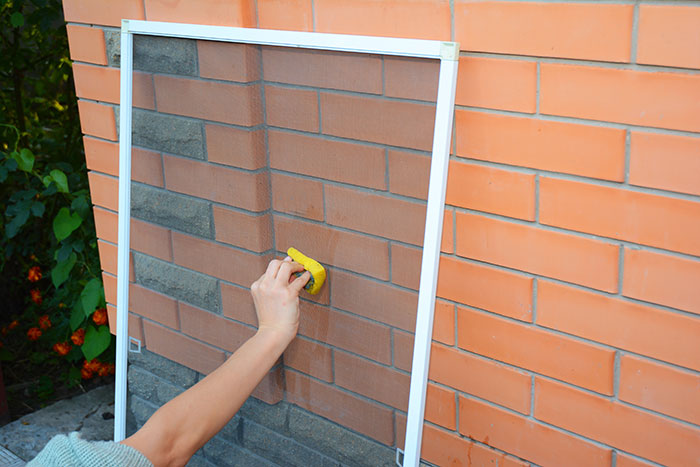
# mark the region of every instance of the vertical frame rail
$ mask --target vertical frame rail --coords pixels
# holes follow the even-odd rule
[[[444,207],[451,140],[458,64],[458,50],[456,56],[441,59],[435,124],[434,131],[424,238],[412,366],[409,395],[409,403],[403,464],[404,467],[415,467],[419,465],[421,448],[427,385],[439,264],[444,213]]]

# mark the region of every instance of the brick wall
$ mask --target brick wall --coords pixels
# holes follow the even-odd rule
[[[132,0],[120,2],[64,0],[108,302],[114,304],[116,262],[118,51],[115,32],[121,18],[452,40],[461,42],[453,153],[451,158],[423,450],[424,460],[437,464],[577,465],[694,465],[700,463],[700,204],[700,9],[698,2],[365,1],[312,0],[192,1]],[[261,426],[342,462],[342,454],[326,452],[319,440],[295,438],[304,423],[289,429],[292,410],[311,424],[385,451],[367,459],[387,459],[393,446],[403,445],[428,164],[437,67],[424,61],[151,39],[136,41],[134,87],[133,248],[130,333],[144,340],[151,356],[159,354],[201,374],[209,372],[253,330],[254,314],[246,289],[272,255],[293,244],[330,266],[329,285],[317,300],[303,300],[301,334],[256,392],[258,414],[284,407],[283,426],[244,418],[234,442],[245,444],[245,426]],[[160,403],[168,397],[136,394],[133,400]]]

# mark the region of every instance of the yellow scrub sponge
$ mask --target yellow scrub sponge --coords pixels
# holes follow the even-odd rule
[[[313,259],[306,256],[291,246],[287,251],[287,254],[295,261],[300,264],[311,273],[311,278],[304,287],[310,294],[318,294],[326,278],[326,272],[322,265]],[[303,272],[295,274],[299,277]]]

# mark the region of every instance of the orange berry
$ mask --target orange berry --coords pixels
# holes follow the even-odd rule
[[[84,342],[85,330],[83,329],[77,329],[71,336],[71,341],[76,345],[82,345]]]
[[[44,330],[50,328],[52,324],[48,316],[49,315],[42,315],[38,320],[39,325],[42,330]]]
[[[41,305],[43,301],[40,290],[38,289],[34,289],[30,290],[31,300],[38,305]]]
[[[42,331],[39,328],[35,327],[31,327],[27,332],[27,336],[29,340],[34,341],[38,340],[41,335],[42,335]]]
[[[62,343],[58,343],[54,344],[53,349],[56,352],[61,356],[64,356],[69,353],[72,347],[68,342],[60,342]]]
[[[28,276],[28,280],[31,282],[35,282],[39,281],[42,277],[42,275],[41,268],[38,266],[34,266],[29,269]]]
[[[102,308],[98,309],[93,313],[92,318],[95,324],[99,325],[103,325],[107,323],[107,312],[105,308]]]
[[[84,361],[83,366],[83,368],[91,373],[97,372],[101,366],[101,364],[98,360],[94,359],[90,361]]]

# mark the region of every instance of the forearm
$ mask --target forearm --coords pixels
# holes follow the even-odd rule
[[[184,465],[191,456],[224,426],[235,414],[253,390],[280,356],[293,336],[269,329],[262,329],[246,342],[222,365],[204,379],[160,408],[138,432],[124,442],[140,450],[156,465]],[[166,459],[162,459],[162,450],[166,452]]]

